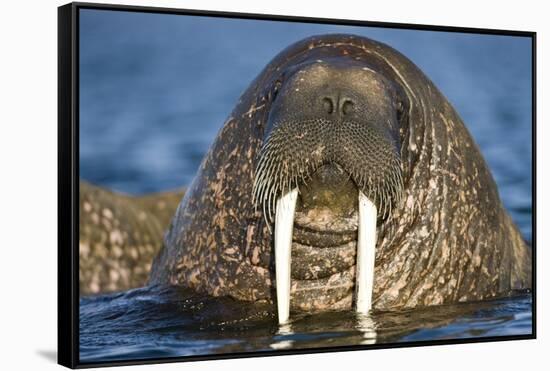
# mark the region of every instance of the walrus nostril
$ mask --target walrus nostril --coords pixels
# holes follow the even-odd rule
[[[349,99],[346,98],[342,100],[341,107],[341,112],[343,115],[347,115],[351,113],[352,113],[354,107],[354,103]]]
[[[332,99],[328,97],[324,97],[322,100],[324,110],[329,114],[332,114],[334,110],[334,104]]]
[[[338,100],[328,96],[322,98],[322,102],[323,108],[326,113],[331,114],[335,113],[343,116],[348,115],[352,113],[354,108],[354,103],[351,99],[347,98],[338,97]]]

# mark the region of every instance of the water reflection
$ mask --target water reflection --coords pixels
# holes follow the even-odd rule
[[[270,344],[270,348],[277,350],[293,348],[292,347],[295,341],[292,339],[286,339],[294,334],[291,323],[280,324],[278,331],[274,337],[275,343]]]
[[[376,343],[377,335],[376,329],[376,325],[374,319],[368,314],[363,314],[357,313],[357,327],[363,334],[364,340],[360,342],[360,344],[367,345]]]

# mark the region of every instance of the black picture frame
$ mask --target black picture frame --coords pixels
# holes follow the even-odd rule
[[[536,243],[537,239],[536,220],[536,115],[536,32],[477,28],[449,27],[448,26],[381,22],[243,13],[103,4],[77,2],[58,7],[58,363],[69,368],[78,368],[207,360],[297,354],[388,348],[394,348],[517,340],[536,339],[537,322],[536,279]],[[533,255],[532,266],[533,279],[532,283],[533,317],[531,335],[496,336],[468,339],[455,339],[345,346],[325,348],[260,351],[215,355],[197,355],[180,357],[143,359],[126,361],[111,361],[92,363],[80,363],[79,358],[79,240],[79,187],[79,34],[79,13],[80,9],[90,9],[193,16],[198,16],[325,24],[416,30],[438,31],[475,34],[519,36],[530,38],[532,45],[532,143],[533,152],[532,171],[533,176],[532,189],[533,208],[532,223],[532,251]]]

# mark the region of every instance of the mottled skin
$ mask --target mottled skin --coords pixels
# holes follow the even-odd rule
[[[164,232],[167,228],[177,206],[183,195],[183,191],[166,192],[140,197],[134,197],[105,190],[80,180],[80,205],[79,282],[81,295],[120,291],[145,285],[150,272],[151,262],[160,249]]]
[[[382,310],[478,300],[508,294],[511,290],[529,288],[531,283],[531,255],[518,230],[503,207],[495,183],[479,150],[457,113],[435,86],[411,61],[390,47],[368,39],[349,35],[328,35],[309,38],[292,45],[274,58],[251,84],[224,125],[201,165],[197,175],[177,210],[161,251],[153,263],[150,283],[181,284],[211,295],[229,295],[241,300],[274,302],[273,237],[260,210],[255,211],[252,195],[254,175],[259,150],[262,144],[275,86],[285,71],[306,61],[340,58],[362,62],[400,87],[406,96],[405,119],[399,130],[400,152],[404,185],[400,202],[393,207],[389,216],[378,223],[373,308]],[[349,287],[342,291],[342,282],[353,282],[354,266],[324,279],[298,281],[293,276],[291,308],[307,310],[328,309],[350,309],[354,302]],[[318,265],[348,264],[354,253],[352,247],[338,259],[326,261]],[[297,288],[317,284],[325,293],[320,297],[312,297]],[[293,252],[293,258],[308,255],[307,248]],[[303,278],[308,276],[307,269],[302,269]]]

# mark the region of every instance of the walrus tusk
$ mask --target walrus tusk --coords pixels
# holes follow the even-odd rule
[[[295,208],[297,199],[298,189],[296,188],[277,199],[275,222],[275,263],[278,319],[280,324],[286,324],[289,318],[290,298],[290,286],[291,250]],[[356,288],[357,292],[356,311],[367,315],[372,306],[372,293],[373,289],[377,214],[376,206],[363,193],[359,191],[359,219],[356,272]]]
[[[289,318],[290,296],[290,286],[291,250],[295,208],[299,189],[295,188],[277,200],[275,220],[275,263],[277,302],[279,324],[283,324],[287,322]]]
[[[371,310],[374,275],[375,249],[376,241],[376,229],[377,213],[376,206],[360,190],[359,195],[359,221],[357,251],[356,278],[356,311],[360,313],[366,314]]]

